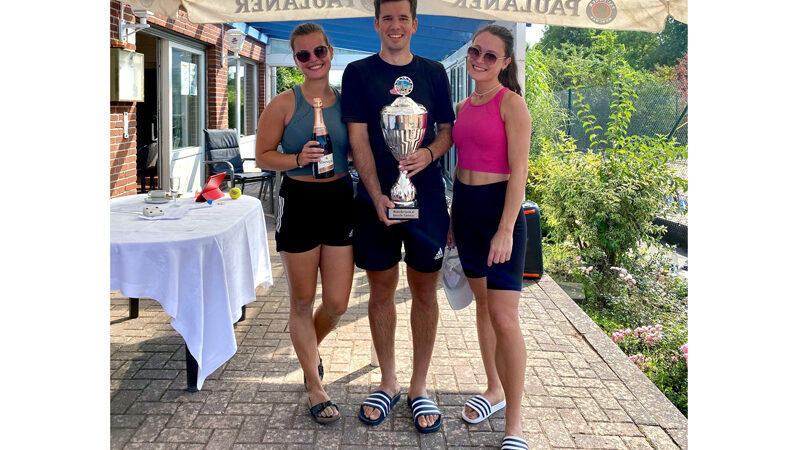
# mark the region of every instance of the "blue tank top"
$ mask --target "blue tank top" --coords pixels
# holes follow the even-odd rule
[[[294,113],[289,123],[284,130],[281,142],[282,152],[288,154],[299,154],[305,143],[311,140],[314,118],[314,109],[305,99],[298,84],[293,88],[295,99],[295,108]],[[335,88],[336,101],[333,105],[323,108],[323,118],[332,141],[334,160],[334,173],[340,173],[348,170],[348,156],[350,149],[346,125],[341,119],[341,103],[340,94]],[[285,172],[289,175],[312,175],[311,164]]]

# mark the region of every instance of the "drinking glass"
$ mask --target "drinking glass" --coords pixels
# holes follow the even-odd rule
[[[172,206],[177,206],[177,195],[179,191],[180,187],[180,178],[178,177],[170,177],[170,192],[173,197],[174,202]]]

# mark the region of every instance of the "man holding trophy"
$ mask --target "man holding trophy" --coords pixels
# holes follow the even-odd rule
[[[452,125],[455,118],[449,95],[451,89],[442,64],[411,54],[410,39],[417,29],[416,0],[375,0],[375,28],[381,39],[381,52],[349,64],[344,72],[342,84],[342,119],[347,123],[353,157],[360,178],[355,203],[354,252],[355,264],[366,271],[370,285],[369,318],[372,336],[381,369],[380,388],[365,399],[358,416],[368,425],[377,425],[385,419],[400,398],[401,389],[396,374],[394,348],[396,317],[394,297],[398,282],[402,246],[405,251],[408,283],[412,298],[411,321],[413,344],[413,370],[406,398],[414,416],[414,425],[422,434],[437,431],[441,425],[441,412],[427,393],[426,378],[434,345],[438,318],[436,286],[449,226],[449,220],[438,158],[448,151],[452,143]]]

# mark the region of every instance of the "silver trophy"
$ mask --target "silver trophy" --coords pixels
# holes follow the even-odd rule
[[[393,103],[384,107],[381,112],[381,127],[385,141],[395,159],[399,161],[409,156],[418,149],[425,135],[427,123],[427,109],[407,96],[413,89],[413,82],[409,77],[403,76],[395,80],[394,91],[401,96],[396,98]],[[416,200],[416,189],[407,176],[407,171],[400,171],[399,177],[391,189],[390,196],[395,208],[388,209],[387,218],[395,220],[419,219],[419,210]]]

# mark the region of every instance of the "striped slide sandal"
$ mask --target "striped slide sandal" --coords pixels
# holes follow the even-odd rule
[[[386,392],[378,390],[374,392],[366,398],[359,409],[359,418],[366,424],[372,426],[376,426],[383,422],[389,413],[399,400],[401,395],[399,391],[393,399]],[[364,406],[368,406],[379,410],[380,416],[374,420],[368,419],[364,413]]]
[[[501,450],[528,450],[529,448],[527,443],[524,439],[514,436],[504,436],[501,447]]]
[[[413,399],[407,398],[409,407],[412,411],[414,423],[415,426],[420,433],[431,433],[440,429],[442,422],[441,412],[434,401],[429,398],[422,396]],[[428,427],[423,427],[419,425],[418,418],[422,415],[439,415],[439,417],[434,424]]]
[[[504,408],[506,404],[505,399],[495,405],[491,405],[489,401],[481,395],[476,395],[468,400],[464,406],[469,406],[478,413],[478,417],[474,419],[469,418],[466,413],[466,408],[462,408],[462,419],[467,422],[473,424],[480,423],[496,412]]]

